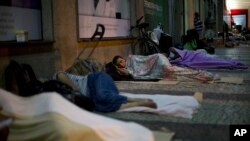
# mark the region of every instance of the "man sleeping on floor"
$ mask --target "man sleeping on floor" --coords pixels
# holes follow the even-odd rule
[[[81,95],[88,97],[94,102],[95,107],[95,111],[100,112],[111,112],[116,111],[120,109],[138,106],[143,106],[153,108],[157,108],[156,104],[152,100],[143,98],[137,99],[139,98],[129,98],[125,96],[119,95],[119,92],[112,79],[109,75],[104,72],[92,72],[87,75],[83,76],[75,75],[64,72],[59,72],[55,74],[54,79],[56,79],[65,83],[72,87],[74,90],[79,91]]]
[[[127,93],[119,92],[114,82],[110,76],[104,72],[92,72],[87,75],[83,76],[75,75],[64,72],[59,72],[55,74],[54,78],[67,84],[71,86],[74,90],[79,91],[82,95],[90,98],[94,103],[95,107],[94,111],[101,112],[113,112],[117,111],[122,112],[148,112],[153,113],[173,116],[187,118],[192,118],[193,112],[200,106],[196,98],[192,96],[177,96],[159,95],[155,94],[151,95],[137,94],[131,94]]]
[[[2,107],[0,114],[13,118],[14,122],[10,127],[10,132],[8,140],[18,141],[25,140],[45,140],[52,141],[56,140],[67,141],[87,140],[92,141],[94,140],[99,141],[135,141],[139,140],[146,141],[153,141],[152,133],[148,129],[136,124],[123,122],[107,118],[91,113],[76,106],[57,93],[51,92],[43,93],[28,97],[22,97],[8,92],[4,90],[0,89],[0,107]],[[177,96],[155,95],[146,96],[146,95],[124,93],[120,93],[117,89],[111,77],[104,72],[90,73],[86,78],[75,76],[62,72],[63,73],[57,73],[56,77],[61,80],[75,87],[81,88],[86,87],[85,89],[78,89],[81,93],[88,89],[89,93],[85,93],[95,102],[95,110],[101,112],[109,112],[113,111],[128,112],[144,112],[171,115],[178,117],[191,118],[193,113],[199,106],[198,100],[191,96]],[[141,136],[142,133],[145,136]]]

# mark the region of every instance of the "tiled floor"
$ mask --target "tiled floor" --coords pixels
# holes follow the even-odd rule
[[[219,76],[227,76],[240,77],[244,78],[243,84],[217,83],[210,84],[206,83],[201,83],[198,81],[185,81],[181,82],[176,85],[150,84],[139,84],[135,85],[130,83],[117,83],[118,88],[122,91],[126,91],[136,93],[156,93],[176,95],[191,95],[198,90],[204,94],[204,99],[201,103],[200,109],[194,114],[192,119],[187,119],[148,114],[136,113],[113,113],[105,114],[103,115],[128,121],[135,121],[153,130],[163,131],[161,129],[168,129],[176,133],[172,140],[175,141],[191,141],[202,140],[200,141],[212,140],[225,141],[229,140],[229,125],[234,124],[250,124],[250,69],[244,70],[207,70],[213,73],[219,74]],[[245,44],[241,44],[233,48],[216,48],[216,55],[223,58],[230,58],[237,59],[250,66],[250,45]]]

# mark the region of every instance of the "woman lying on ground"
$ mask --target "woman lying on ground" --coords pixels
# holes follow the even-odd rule
[[[147,99],[138,99],[130,98],[120,95],[119,96],[119,92],[112,79],[109,75],[104,72],[92,72],[85,76],[80,76],[71,74],[64,72],[60,72],[56,73],[54,78],[67,84],[73,88],[74,90],[78,91],[83,95],[89,97],[94,102],[95,106],[95,111],[100,112],[111,112],[126,108],[140,106],[155,108],[157,107],[155,103],[151,100]]]
[[[212,56],[203,52],[199,51],[182,50],[172,47],[168,50],[171,52],[171,55],[169,56],[173,57],[170,62],[172,64],[177,66],[194,68],[205,69],[247,69],[248,67],[246,65],[242,63],[237,60],[220,58]]]
[[[114,80],[118,80],[117,77],[114,77],[114,73],[112,72],[116,72],[121,77],[128,76],[133,78],[134,77],[140,77],[161,78],[170,78],[174,76],[186,76],[186,77],[198,79],[204,81],[209,81],[214,79],[214,76],[210,73],[206,71],[187,68],[175,66],[170,63],[167,57],[163,54],[158,53],[160,54],[155,54],[146,56],[138,55],[129,55],[127,59],[126,60],[120,56],[116,56],[114,57],[112,62],[108,63],[106,66],[106,71]],[[109,67],[111,63],[114,67]]]

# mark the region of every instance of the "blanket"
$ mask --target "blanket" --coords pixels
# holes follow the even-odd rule
[[[135,55],[129,55],[127,59],[127,68],[129,72],[135,76],[147,77],[156,78],[170,78],[174,76],[185,76],[190,78],[197,79],[205,81],[209,81],[214,79],[214,75],[212,73],[202,70],[191,69],[189,68],[176,66],[171,64],[168,59],[167,57],[162,54],[158,53],[159,54],[147,55],[149,56]]]
[[[248,67],[244,64],[240,62],[237,60],[220,58],[209,55],[198,51],[183,50],[175,49],[181,57],[180,57],[170,62],[174,65],[185,67],[195,68],[214,69],[224,68],[231,69],[247,69]]]
[[[162,115],[172,116],[177,117],[187,118],[191,119],[194,112],[196,110],[200,107],[199,102],[192,96],[176,96],[155,94],[151,95],[147,94],[134,94],[122,92],[119,94],[132,98],[145,98],[152,99],[157,105],[157,109],[150,108],[146,107],[133,107],[120,110],[117,112],[144,112],[157,114]]]
[[[54,141],[81,141],[79,140],[93,141],[153,141],[154,139],[152,132],[148,129],[138,124],[131,122],[124,122],[119,120],[113,119],[92,113],[81,109],[65,99],[57,93],[43,93],[30,97],[21,97],[8,92],[4,90],[0,89],[0,107],[2,107],[0,114],[11,117],[14,117],[14,121],[10,128],[9,140],[12,141],[34,140],[35,141],[43,140]]]

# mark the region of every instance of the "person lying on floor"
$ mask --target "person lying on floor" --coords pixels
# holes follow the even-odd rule
[[[187,68],[175,66],[171,64],[167,57],[163,54],[159,53],[156,54],[148,55],[149,56],[135,55],[129,55],[127,59],[122,58],[124,57],[118,56],[114,56],[112,62],[108,63],[106,66],[106,71],[115,81],[119,80],[123,80],[125,77],[128,80],[133,80],[134,77],[138,77],[159,78],[166,78],[174,76],[180,76],[184,75],[188,77],[204,81],[209,81],[214,79],[214,75],[206,71]]]
[[[65,83],[72,87],[74,90],[78,91],[83,95],[89,97],[94,102],[95,106],[95,111],[100,112],[111,112],[126,108],[140,106],[155,108],[157,107],[155,103],[152,100],[148,99],[129,98],[121,95],[119,95],[119,91],[114,83],[114,82],[110,76],[104,72],[92,72],[85,76],[83,76],[75,75],[64,72],[59,72],[54,75],[54,79],[56,79]]]
[[[168,50],[171,52],[170,58],[172,58],[170,61],[170,63],[177,66],[193,68],[206,69],[222,69],[220,68],[227,69],[247,69],[248,67],[244,64],[240,62],[237,60],[220,58],[212,56],[208,54],[201,52],[198,51],[182,50],[172,47]]]
[[[0,88],[0,116],[11,117],[12,120],[5,120],[3,124],[9,127],[6,141],[76,141],[153,141],[154,139],[153,133],[147,128],[146,128],[141,125],[134,122],[127,122],[103,116],[99,114],[89,112],[76,106],[67,100],[58,93],[52,92],[47,92],[29,97],[23,97]],[[0,136],[0,139],[4,139],[4,136]],[[1,129],[1,121],[0,123],[0,131]]]
[[[112,59],[112,62],[110,62],[105,65],[105,71],[112,77],[114,81],[122,81],[133,80],[133,75],[127,70],[126,65],[126,60],[121,56],[118,55],[116,56]]]

